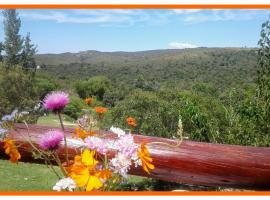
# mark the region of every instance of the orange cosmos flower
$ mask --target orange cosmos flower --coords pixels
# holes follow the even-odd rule
[[[15,145],[13,140],[9,139],[7,139],[2,142],[4,142],[4,146],[3,146],[5,150],[5,153],[10,156],[10,161],[13,163],[17,163],[18,161],[21,157],[21,156]]]
[[[107,112],[108,109],[104,107],[98,106],[100,107],[96,107],[94,108],[96,113],[98,114],[100,118],[103,117],[104,113]]]
[[[85,149],[81,155],[82,156],[77,156],[75,157],[73,166],[70,168],[70,172],[69,176],[76,182],[77,186],[81,187],[85,187],[86,191],[91,191],[94,189],[98,189],[102,187],[103,185],[103,181],[106,180],[111,177],[111,171],[109,170],[102,170],[96,169],[96,166],[99,162],[94,158],[95,154],[95,151],[91,151],[87,149]]]
[[[94,99],[91,97],[87,98],[83,101],[88,105],[92,105],[90,104],[92,103]]]
[[[95,135],[94,131],[90,130],[92,131],[86,131],[81,128],[77,127],[76,129],[75,127],[75,134],[78,138],[85,139],[86,137]]]
[[[129,126],[133,127],[133,128],[137,126],[136,121],[134,118],[130,117],[129,116],[126,120]]]
[[[155,168],[153,164],[152,163],[152,159],[150,155],[149,151],[145,145],[145,142],[143,142],[140,147],[139,147],[137,152],[138,156],[140,159],[142,163],[142,166],[144,170],[145,171],[149,174],[150,174],[150,170],[153,170]]]

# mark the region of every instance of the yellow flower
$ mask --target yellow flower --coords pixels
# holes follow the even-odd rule
[[[4,144],[3,148],[5,149],[5,153],[10,156],[10,161],[13,163],[17,163],[18,161],[21,157],[21,156],[15,145],[13,140],[9,139],[7,139],[3,141],[4,143]]]
[[[138,153],[137,151],[138,156],[140,159],[142,163],[142,166],[144,170],[145,171],[149,174],[150,174],[150,170],[153,170],[155,168],[153,164],[152,163],[153,160],[152,159],[150,155],[149,151],[145,145],[145,142],[141,143],[140,149],[139,147],[138,149]]]
[[[86,131],[81,128],[77,128],[79,127],[75,128],[75,134],[78,138],[85,139],[86,137],[95,135],[94,131],[90,130],[92,131]]]
[[[108,179],[111,175],[111,171],[109,170],[98,170],[97,171],[96,166],[99,162],[94,158],[95,154],[95,151],[91,151],[87,149],[85,150],[84,150],[81,156],[76,156],[74,162],[74,163],[70,170],[71,171],[70,176],[76,183],[78,187],[85,187],[86,191],[92,191],[93,189],[97,189],[102,188],[103,184],[102,180],[104,180]]]

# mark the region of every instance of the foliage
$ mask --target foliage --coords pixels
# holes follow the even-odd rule
[[[23,47],[23,41],[20,35],[19,34],[21,23],[21,21],[15,9],[7,9],[3,11],[4,23],[4,28],[5,38],[4,45],[6,56],[5,55],[5,60],[8,66],[13,66],[20,63],[20,57],[21,51]]]
[[[37,77],[39,76],[35,77],[35,88],[39,97],[39,99],[43,99],[45,96],[47,94],[52,91],[57,89],[58,87],[59,89],[59,85],[54,79],[47,77]]]
[[[86,107],[84,101],[81,99],[77,97],[73,96],[72,98],[71,96],[70,102],[66,107],[64,111],[64,115],[65,114],[73,119],[77,120],[81,115],[82,117],[83,112],[82,109]]]
[[[264,112],[262,119],[264,122],[264,132],[270,132],[270,49],[269,51],[270,43],[270,18],[269,20],[262,24],[261,37],[258,44],[259,44],[260,49],[259,47],[258,53],[259,57],[258,62],[259,67],[258,68],[258,79],[259,97],[261,100],[263,105],[262,105]]]
[[[27,33],[27,35],[25,39],[24,40],[24,44],[21,56],[21,60],[22,66],[24,70],[29,71],[33,73],[35,73],[36,69],[36,62],[34,56],[35,55],[37,51],[36,47],[32,44],[31,45],[30,33]]]
[[[76,90],[78,94],[81,98],[85,98],[94,96],[99,100],[103,100],[104,95],[106,91],[107,91],[111,84],[109,79],[107,77],[103,76],[98,76],[90,78],[88,80],[82,81],[77,82],[75,86]]]
[[[15,70],[11,71],[7,71],[4,69],[0,67],[0,86],[1,84],[0,91],[0,113],[3,114],[11,112],[12,110],[16,108],[21,109],[26,109],[33,108],[38,99],[34,88],[34,84],[31,78],[26,74],[18,67]]]
[[[59,78],[64,76],[68,81],[72,81],[95,76],[105,76],[109,78],[114,85],[125,85],[131,88],[138,88],[140,89],[154,91],[168,87],[176,87],[182,89],[191,89],[195,83],[200,82],[213,84],[220,92],[222,92],[232,87],[242,88],[246,85],[255,82],[256,78],[256,62],[257,58],[256,49],[242,48],[195,48],[197,49],[174,50],[162,50],[135,52],[115,52],[111,53],[91,51],[76,53],[52,54],[41,54],[36,56],[36,60],[39,65],[43,64],[46,66],[41,70]]]
[[[4,45],[1,41],[0,44],[0,62],[4,61],[3,60],[3,57],[2,52],[4,49]]]
[[[138,90],[133,93],[121,102],[114,107],[111,112],[112,118],[113,123],[122,126],[126,125],[126,118],[132,116],[137,120],[137,127],[135,128],[135,132],[140,132],[147,135],[166,137],[172,137],[176,131],[179,114],[179,110],[174,108],[178,107],[176,101],[171,101],[169,102],[162,99],[156,94],[152,92]]]

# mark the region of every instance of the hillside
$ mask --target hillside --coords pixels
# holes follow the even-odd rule
[[[173,50],[158,50],[135,52],[109,52],[87,51],[76,53],[48,54],[41,54],[36,57],[38,64],[43,66],[41,71],[54,75],[61,79],[82,79],[98,75],[104,75],[111,79],[115,83],[123,82],[127,84],[132,84],[140,77],[151,83],[158,86],[177,86],[184,88],[193,83],[198,82],[212,83],[220,88],[235,86],[240,86],[243,84],[254,82],[256,75],[256,65],[257,61],[256,54],[256,49],[244,48],[197,48],[195,49]]]

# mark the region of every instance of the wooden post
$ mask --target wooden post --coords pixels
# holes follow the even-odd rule
[[[247,147],[243,146],[229,145],[184,141],[179,147],[173,148],[165,145],[157,144],[150,144],[148,145],[155,167],[151,174],[147,175],[141,168],[132,168],[129,173],[134,175],[145,176],[162,180],[196,185],[228,187],[233,188],[242,188],[264,190],[270,189],[270,148]],[[33,159],[30,147],[25,140],[27,133],[26,125],[21,124],[16,124],[16,129],[7,135],[17,141],[20,145],[19,150],[22,155],[22,161],[31,162],[40,162],[42,161]],[[36,144],[43,133],[54,128],[43,126],[29,125],[30,134],[32,141]],[[135,142],[163,142],[176,145],[177,141],[163,138],[134,135]],[[108,131],[101,131],[97,134],[102,134],[107,138],[116,138],[115,134]],[[69,147],[69,158],[72,159],[76,153],[75,146],[70,144]],[[58,152],[61,158],[64,162],[63,154],[64,150],[62,146]],[[73,129],[66,129],[68,135],[68,139],[72,137]],[[6,157],[1,146],[0,147],[0,155]]]

